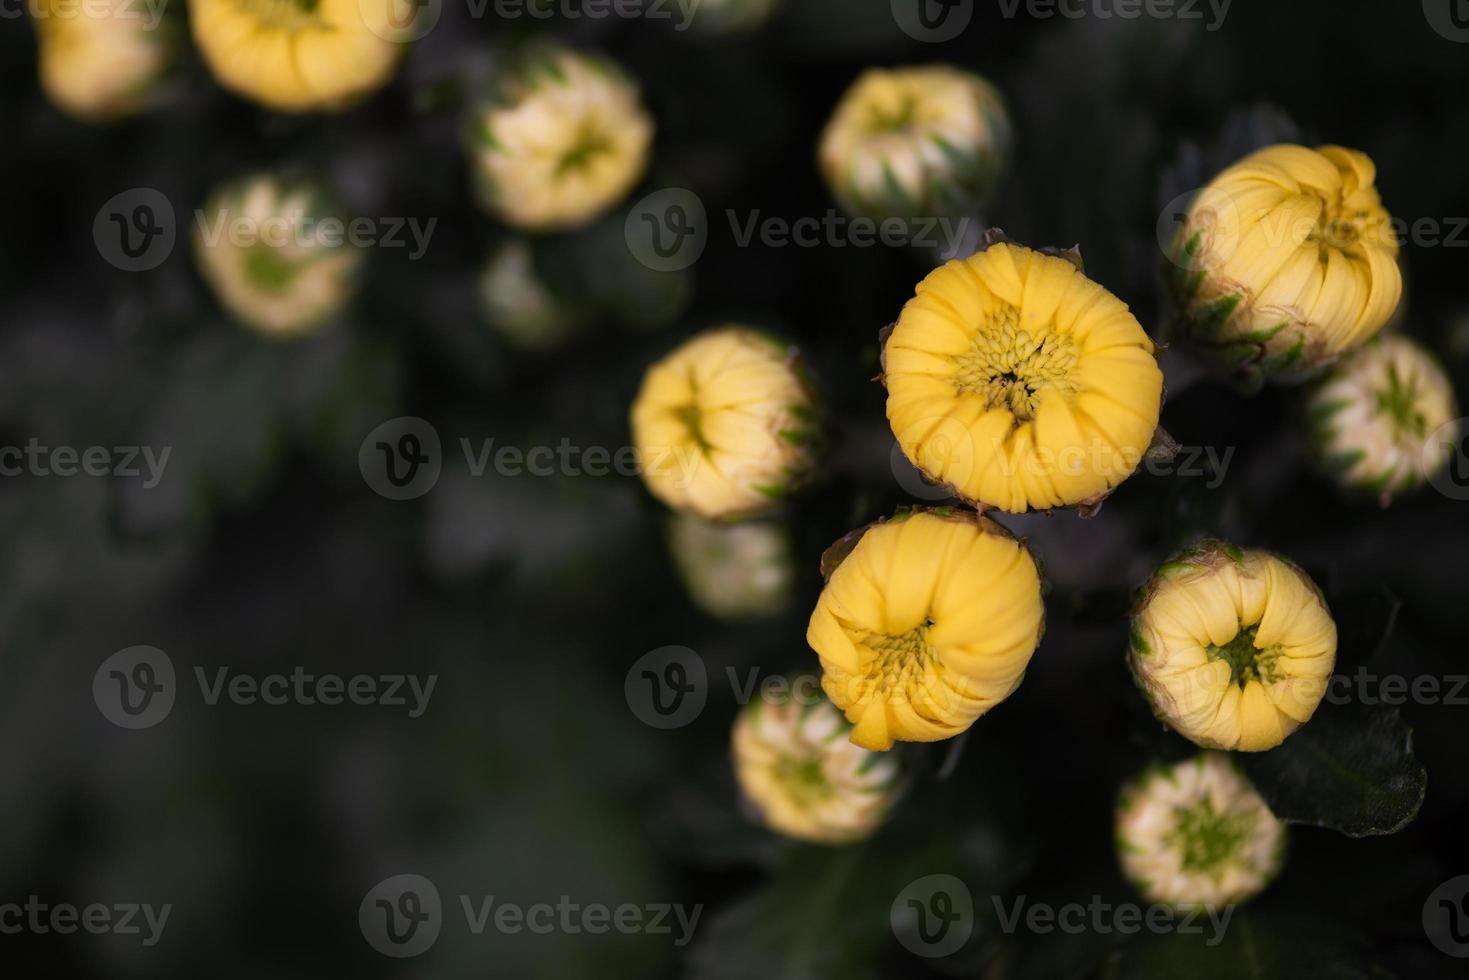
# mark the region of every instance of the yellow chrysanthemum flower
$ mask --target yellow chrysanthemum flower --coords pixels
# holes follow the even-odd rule
[[[382,86],[392,75],[418,8],[414,0],[188,0],[193,36],[213,74],[223,87],[276,111],[295,112],[341,109]]]
[[[285,337],[307,333],[344,307],[354,293],[361,252],[342,237],[340,221],[313,186],[289,185],[270,175],[258,175],[230,183],[217,191],[196,217],[195,252],[201,274],[224,307],[240,321],[270,336]]]
[[[1452,384],[1431,353],[1403,336],[1384,336],[1353,353],[1334,368],[1311,398],[1309,408],[1313,431],[1313,450],[1318,464],[1346,488],[1374,493],[1386,504],[1393,494],[1414,490],[1448,463],[1455,441],[1429,438],[1458,417]]]
[[[817,430],[814,396],[793,348],[760,332],[736,325],[705,331],[648,369],[631,410],[631,426],[641,474],[650,491],[671,508],[714,520],[731,520],[773,510],[806,476],[812,467]]]
[[[636,84],[610,61],[555,47],[530,51],[506,72],[495,98],[476,112],[472,152],[482,206],[506,223],[530,230],[569,229],[587,224],[622,199],[645,173],[655,125],[641,102]]]
[[[871,750],[888,750],[896,740],[935,741],[958,735],[1017,688],[1043,631],[1044,614],[1038,569],[1026,547],[995,522],[968,511],[940,510],[905,514],[872,526],[836,547],[851,549],[830,574],[809,623],[806,639],[822,660],[824,691],[854,725],[853,743]]]
[[[1153,767],[1124,789],[1117,814],[1116,839],[1123,871],[1148,901],[1181,908],[1218,907],[1246,901],[1272,883],[1282,866],[1287,836],[1285,824],[1274,816],[1263,799],[1225,754],[1209,752],[1175,765]]]
[[[757,699],[739,713],[734,727],[732,742],[735,772],[742,791],[765,825],[784,835],[808,842],[827,844],[849,843],[869,836],[886,818],[900,790],[900,770],[896,760],[860,749],[845,739],[850,727],[837,710],[816,694],[812,683],[813,700],[789,697],[776,701]]]
[[[785,608],[795,578],[791,544],[785,528],[778,524],[756,521],[728,524],[710,522],[688,514],[680,514],[670,520],[670,549],[681,576],[694,602],[713,616],[730,619],[768,615]]]
[[[1337,637],[1336,625],[1317,587],[1298,567],[1268,552],[1238,549],[1221,542],[1207,541],[1167,563],[1154,574],[1133,617],[1129,661],[1135,677],[1160,719],[1201,747],[1257,752],[1275,747],[1312,716],[1323,697],[1335,664]]]
[[[84,121],[102,121],[118,118],[144,109],[153,97],[175,51],[177,35],[174,24],[163,21],[161,11],[149,12],[143,5],[125,0],[95,0],[84,7],[61,0],[39,0],[31,10],[39,41],[39,75],[44,92],[58,108]]]
[[[994,86],[977,74],[942,65],[887,70],[871,68],[859,77],[840,101],[820,140],[819,160],[824,177],[833,194],[849,212],[878,218],[964,217],[987,200],[1010,151],[1011,129],[1002,98]]]
[[[1312,149],[1294,145],[1275,145],[1257,151],[1219,174],[1192,202],[1165,266],[1187,336],[1253,389],[1266,381],[1294,383],[1308,378],[1375,335],[1393,315],[1403,294],[1397,240],[1374,184],[1376,167],[1365,154],[1333,145]]]
[[[965,260],[954,260],[930,273],[905,306],[884,347],[888,421],[906,456],[930,479],[977,506],[1015,512],[1094,503],[1132,474],[1153,442],[1161,406],[1163,379],[1150,340],[1125,304],[1085,276],[1071,260],[1000,241]]]

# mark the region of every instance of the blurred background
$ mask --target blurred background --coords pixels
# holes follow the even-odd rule
[[[1450,977],[1464,968],[1424,934],[1424,901],[1443,881],[1467,872],[1469,703],[1405,704],[1386,724],[1429,774],[1421,812],[1397,834],[1357,837],[1297,826],[1285,873],[1205,955],[1198,937],[1004,933],[990,896],[1053,902],[1133,901],[1112,854],[1112,807],[1123,779],[1187,748],[1149,718],[1123,663],[1130,592],[1169,551],[1206,532],[1284,552],[1312,573],[1343,623],[1342,661],[1409,677],[1469,674],[1467,505],[1433,486],[1386,509],[1340,497],[1302,462],[1301,392],[1285,388],[1245,400],[1169,349],[1164,425],[1183,446],[1213,449],[1218,465],[1134,477],[1089,521],[1067,513],[1005,521],[1032,542],[1049,579],[1048,631],[1021,689],[962,742],[914,752],[915,783],[895,819],[867,843],[835,850],[782,844],[742,812],[728,763],[728,733],[747,679],[817,669],[803,636],[825,546],[924,490],[894,459],[877,374],[877,331],[893,319],[933,256],[896,248],[742,244],[731,220],[821,218],[836,207],[814,165],[817,135],[841,93],[864,67],[946,61],[986,74],[1009,99],[1017,150],[987,220],[1032,245],[1080,243],[1090,274],[1128,302],[1155,336],[1163,332],[1157,270],[1165,204],[1253,144],[1278,137],[1355,146],[1374,157],[1383,200],[1397,218],[1441,222],[1444,242],[1406,247],[1405,331],[1438,352],[1461,393],[1469,392],[1469,230],[1452,228],[1469,213],[1469,45],[1445,35],[1419,3],[1234,0],[1223,17],[1063,17],[981,0],[958,38],[929,44],[901,30],[889,0],[788,0],[761,29],[717,39],[644,18],[498,19],[450,0],[386,89],[338,116],[277,116],[222,91],[190,52],[156,109],[112,126],[86,126],[56,111],[38,89],[34,32],[16,4],[0,28],[0,194],[0,446],[168,448],[162,478],[22,473],[0,485],[0,902],[172,906],[156,944],[135,935],[0,934],[9,976],[413,977]],[[822,477],[781,516],[792,537],[795,579],[783,612],[726,623],[693,603],[668,553],[666,513],[631,475],[473,473],[461,445],[626,447],[628,409],[645,366],[699,329],[733,320],[771,328],[802,346],[835,419]],[[475,207],[464,149],[465,104],[508,38],[551,33],[618,59],[639,82],[658,129],[650,172],[624,203],[590,229],[535,241],[537,267],[581,312],[568,335],[529,346],[485,322],[480,275],[508,234]],[[264,167],[316,174],[354,214],[436,221],[425,250],[373,248],[350,313],[300,342],[270,342],[230,321],[198,276],[188,245],[192,212],[220,182]],[[459,901],[698,907],[693,931],[473,934]],[[226,677],[404,675],[435,684],[422,712],[390,704],[248,703],[205,695],[224,667]],[[974,934],[957,955],[913,957],[887,928],[889,905],[907,882],[934,872],[959,875],[976,897]],[[430,878],[445,906],[434,948],[411,960],[380,956],[359,929],[358,908],[377,883],[406,872]],[[625,218],[645,195],[672,186],[696,193],[709,214],[707,248],[689,269],[662,273],[639,264],[623,235]],[[374,428],[404,415],[425,419],[443,446],[438,483],[413,500],[389,500],[364,480],[358,453]],[[176,701],[157,724],[131,731],[99,711],[92,685],[105,659],[139,644],[163,650],[176,673]],[[131,273],[110,262],[93,230],[107,201],[136,187],[158,190],[177,214],[178,244],[156,269]],[[695,651],[708,676],[704,709],[677,730],[650,726],[624,686],[639,657],[671,644]]]

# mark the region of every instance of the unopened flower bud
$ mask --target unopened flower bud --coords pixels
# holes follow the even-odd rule
[[[1003,102],[996,88],[979,75],[943,65],[865,71],[844,94],[822,136],[819,153],[820,166],[832,193],[849,213],[877,218],[965,218],[988,200],[1010,151],[1011,128]]]
[[[1164,564],[1150,580],[1132,620],[1129,662],[1135,678],[1160,720],[1202,747],[1257,752],[1275,747],[1311,717],[1324,696],[1336,660],[1337,628],[1317,587],[1297,566],[1266,551],[1238,549],[1222,542],[1207,541]]]
[[[1282,866],[1287,835],[1285,824],[1276,818],[1251,784],[1224,753],[1206,752],[1176,765],[1151,767],[1124,789],[1118,809],[1116,835],[1120,861],[1127,877],[1148,901],[1181,908],[1218,907],[1243,902],[1270,885]]]
[[[829,576],[808,625],[807,641],[819,655],[823,669],[822,688],[855,726],[850,739],[865,749],[888,750],[895,741],[937,741],[958,735],[1017,688],[1043,631],[1044,616],[1038,567],[1026,547],[993,521],[966,510],[944,509],[906,513],[848,536],[823,559]]]
[[[713,523],[686,513],[670,519],[670,548],[682,578],[694,602],[715,617],[731,619],[769,615],[780,611],[787,604],[794,578],[793,560],[789,538],[782,525],[755,521],[732,524]]]
[[[1451,382],[1429,351],[1408,338],[1396,335],[1379,338],[1342,360],[1310,398],[1309,412],[1313,434],[1313,453],[1318,465],[1347,489],[1373,493],[1385,504],[1395,495],[1415,489],[1445,466],[1453,452],[1453,439],[1444,440],[1440,429],[1458,417]]]
[[[808,842],[828,844],[850,843],[868,836],[885,820],[900,790],[900,769],[897,760],[863,750],[845,739],[850,727],[837,710],[820,697],[813,680],[808,697],[757,698],[738,714],[732,740],[735,773],[742,791],[765,825],[784,835]]]
[[[1297,383],[1316,374],[1375,335],[1391,318],[1403,294],[1397,240],[1374,183],[1376,167],[1365,154],[1333,145],[1314,149],[1286,144],[1263,148],[1223,171],[1196,196],[1171,247],[1165,269],[1187,338],[1233,373],[1248,390],[1266,382]]]
[[[355,274],[361,259],[361,250],[345,240],[345,225],[314,185],[290,183],[264,173],[235,181],[217,190],[200,214],[195,233],[195,252],[200,272],[226,311],[243,323],[270,336],[287,337],[308,333],[343,308],[355,292]]]
[[[552,46],[527,51],[503,72],[494,97],[475,112],[471,151],[482,207],[509,225],[530,230],[563,230],[584,226],[621,200],[641,178],[647,166],[654,125],[631,78],[611,61]]]
[[[794,349],[774,338],[744,326],[725,326],[697,335],[648,369],[631,410],[631,426],[642,478],[652,493],[670,507],[713,520],[733,520],[774,510],[811,472],[819,432],[814,395]]]
[[[735,34],[754,30],[764,24],[783,0],[700,0],[696,8],[690,9],[688,16],[693,31],[706,36]]]
[[[512,346],[525,350],[548,352],[561,346],[586,319],[585,311],[573,303],[562,299],[538,273],[531,246],[523,240],[513,239],[504,243],[489,256],[482,270],[479,281],[482,311],[489,326]]]
[[[279,112],[329,111],[342,109],[383,85],[393,73],[414,20],[415,0],[188,0],[193,35],[205,61],[221,86]]]
[[[177,48],[178,34],[173,23],[161,20],[161,13],[148,14],[141,5],[125,0],[97,0],[96,4],[70,5],[63,0],[39,0],[32,13],[38,37],[40,80],[47,97],[60,109],[84,121],[106,121],[144,110],[155,95]]]
[[[1133,473],[1154,442],[1164,385],[1153,344],[1126,305],[1079,270],[1078,260],[998,241],[967,259],[951,261],[930,273],[918,286],[884,344],[883,361],[889,423],[904,453],[925,476],[975,505],[1015,512],[1095,503]]]

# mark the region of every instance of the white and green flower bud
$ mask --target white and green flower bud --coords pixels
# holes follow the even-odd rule
[[[1415,490],[1447,464],[1455,440],[1441,438],[1440,429],[1458,416],[1450,380],[1430,352],[1405,336],[1385,336],[1352,354],[1333,369],[1309,401],[1313,456],[1319,467],[1346,489],[1374,494],[1386,505],[1393,495]]]
[[[709,522],[688,513],[671,518],[669,536],[671,552],[688,592],[697,605],[715,617],[733,619],[771,615],[787,607],[794,579],[794,561],[788,533],[782,525],[756,521],[732,524]]]
[[[999,91],[980,75],[943,65],[866,71],[842,97],[821,138],[819,162],[830,191],[849,213],[876,218],[966,218],[989,199],[1009,154],[1012,128]]]
[[[586,321],[586,311],[575,303],[560,298],[535,268],[535,256],[529,243],[519,238],[503,242],[486,260],[479,279],[479,292],[482,312],[488,325],[511,346],[527,351],[548,352],[561,347]]]
[[[900,766],[895,756],[861,749],[847,739],[852,727],[822,695],[815,677],[796,680],[787,698],[757,698],[739,713],[733,731],[732,745],[735,773],[744,796],[765,826],[786,836],[813,843],[842,844],[866,838],[886,819],[900,791]]]
[[[194,249],[200,272],[221,304],[235,319],[274,338],[307,334],[343,309],[353,296],[363,252],[344,236],[345,220],[314,183],[288,181],[270,174],[259,174],[231,182],[216,191],[197,217]]]
[[[1124,874],[1148,901],[1181,908],[1216,907],[1246,901],[1269,885],[1278,874],[1284,859],[1286,828],[1226,754],[1209,751],[1179,764],[1151,767],[1123,790],[1117,814],[1116,841]]]

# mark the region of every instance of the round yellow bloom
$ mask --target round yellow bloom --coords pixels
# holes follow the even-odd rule
[[[40,82],[49,99],[64,111],[85,121],[102,121],[122,117],[145,108],[152,99],[176,49],[177,35],[173,24],[162,21],[162,11],[149,12],[142,4],[124,0],[96,0],[84,6],[64,0],[37,0],[31,12],[38,36]]]
[[[850,728],[837,710],[817,695],[812,682],[811,698],[756,699],[738,714],[732,741],[735,772],[742,791],[767,826],[786,836],[813,843],[840,844],[866,838],[885,820],[900,790],[900,768],[892,757],[879,756],[853,745],[844,738]]]
[[[988,199],[1009,153],[1012,129],[999,91],[979,75],[942,65],[885,70],[876,68],[864,72],[842,97],[821,138],[818,161],[830,190],[848,212],[877,218],[964,217]]]
[[[1259,550],[1243,551],[1221,542],[1207,541],[1164,565],[1155,573],[1132,620],[1130,663],[1134,676],[1160,719],[1201,747],[1257,752],[1275,747],[1311,717],[1323,697],[1336,660],[1337,628],[1317,587],[1300,569],[1278,556]]]
[[[395,69],[417,7],[413,0],[188,0],[193,35],[212,73],[224,88],[279,112],[296,112],[342,109],[385,84]]]
[[[887,417],[903,451],[921,473],[977,506],[1020,512],[1096,502],[1132,474],[1151,445],[1158,423],[1164,381],[1151,342],[1125,304],[1088,278],[1068,259],[999,241],[967,259],[952,261],[928,274],[904,308],[884,347]]]
[[[623,198],[641,178],[647,166],[654,124],[641,102],[636,84],[610,61],[555,47],[532,51],[506,73],[496,98],[476,111],[472,150],[480,200],[487,210],[510,225],[531,230],[572,229],[589,223]]]
[[[1453,439],[1429,439],[1458,415],[1451,383],[1430,352],[1403,336],[1383,336],[1347,357],[1332,370],[1311,398],[1309,408],[1314,437],[1313,448],[1317,462],[1346,488],[1376,493],[1386,504],[1393,494],[1413,490],[1447,464],[1452,452]]]
[[[1123,792],[1117,814],[1116,838],[1123,872],[1149,901],[1183,908],[1224,906],[1247,900],[1271,884],[1282,866],[1287,836],[1285,826],[1226,755],[1210,752],[1172,766],[1156,766],[1135,779]]]
[[[631,426],[642,477],[651,492],[670,507],[716,521],[756,515],[774,509],[810,473],[818,431],[813,394],[793,348],[756,330],[728,325],[696,336],[648,369],[631,410]]]
[[[1333,145],[1311,149],[1293,144],[1264,147],[1224,171],[1197,195],[1174,242],[1165,268],[1181,313],[1182,328],[1191,340],[1228,368],[1251,390],[1266,381],[1294,383],[1312,376],[1377,333],[1391,318],[1403,294],[1397,241],[1374,184],[1376,167],[1365,154]]]
[[[287,184],[270,175],[258,175],[230,183],[217,191],[197,217],[194,250],[200,271],[222,305],[237,319],[267,335],[285,337],[305,334],[342,309],[355,293],[355,275],[362,253],[342,237],[343,226],[313,187]]]
[[[1017,688],[1043,631],[1044,615],[1038,570],[1029,551],[998,524],[973,512],[944,509],[903,514],[865,529],[828,578],[809,623],[806,640],[819,655],[823,669],[822,688],[855,726],[850,740],[866,749],[888,750],[896,740],[935,741],[958,735]]]
[[[714,616],[730,619],[767,615],[780,611],[786,604],[795,578],[790,540],[783,526],[761,522],[718,524],[685,513],[672,518],[670,529],[670,547],[682,578],[696,604]]]

